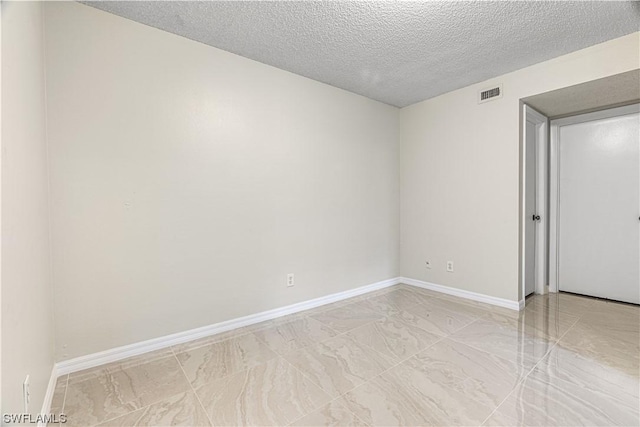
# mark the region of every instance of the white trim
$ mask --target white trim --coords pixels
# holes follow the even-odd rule
[[[550,194],[549,199],[550,204],[549,253],[549,292],[554,293],[558,293],[558,254],[557,250],[558,246],[558,231],[559,199],[559,169],[560,163],[559,156],[560,154],[558,145],[559,139],[559,127],[556,121],[551,121],[550,140],[550,166],[549,177],[550,183],[549,190]]]
[[[202,338],[269,320],[343,300],[392,286],[401,283],[467,299],[486,303],[514,310],[522,310],[524,306],[524,300],[518,302],[445,286],[430,283],[403,277],[397,277],[354,289],[279,308],[210,325],[153,339],[127,345],[75,358],[57,363],[54,367],[47,392],[48,399],[43,407],[43,412],[50,409],[51,400],[56,378],[60,376],[109,363]]]
[[[640,106],[639,102],[634,104],[618,107],[582,114],[552,120],[552,122],[558,126],[564,126],[598,120],[638,113],[640,112]]]
[[[522,158],[520,200],[521,205],[520,250],[520,288],[524,299],[526,295],[525,284],[526,262],[526,225],[530,220],[525,210],[527,184],[526,180],[527,166],[527,145],[526,122],[532,123],[536,128],[536,197],[536,214],[540,215],[541,219],[536,225],[535,236],[535,286],[534,293],[539,294],[545,294],[547,289],[547,229],[548,225],[547,214],[547,174],[548,118],[526,104],[523,104],[522,149],[521,154]]]
[[[495,297],[487,295],[464,290],[422,281],[404,277],[400,277],[400,283],[434,291],[462,298],[485,303],[518,311],[524,309],[524,300],[516,301]]]
[[[346,291],[337,293],[291,305],[214,324],[119,347],[75,358],[57,363],[56,367],[58,376],[67,374],[113,362],[134,356],[213,335],[262,322],[339,301],[398,284],[399,278],[390,279]]]
[[[559,262],[558,258],[559,254],[559,228],[560,198],[559,200],[560,153],[559,147],[560,141],[560,128],[564,126],[568,126],[585,122],[632,114],[640,113],[640,104],[630,105],[557,119],[551,121],[550,144],[550,172],[549,176],[550,184],[550,209],[549,248],[549,292],[559,292]]]
[[[50,414],[52,402],[56,386],[57,379],[60,375],[58,372],[56,363],[55,365],[54,363],[51,373],[47,389],[46,390],[42,406],[40,413],[42,415],[46,415]],[[45,423],[42,421],[38,422],[38,427],[44,427]]]
[[[547,258],[548,252],[548,203],[547,199],[548,193],[547,189],[548,185],[548,145],[549,119],[528,107],[535,115],[537,122],[536,175],[536,205],[538,213],[541,215],[541,219],[536,228],[536,256],[535,260],[536,266],[536,285],[535,292],[538,294],[546,294],[548,286],[548,262]]]

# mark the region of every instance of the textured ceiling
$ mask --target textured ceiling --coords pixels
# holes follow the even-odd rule
[[[380,2],[244,1],[184,2],[110,1],[85,3],[97,8],[344,89],[393,105],[401,107],[579,49],[640,30],[640,2]]]

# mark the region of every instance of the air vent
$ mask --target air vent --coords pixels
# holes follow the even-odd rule
[[[478,103],[482,103],[490,101],[501,98],[503,94],[502,85],[500,85],[490,88],[484,89],[478,92]]]

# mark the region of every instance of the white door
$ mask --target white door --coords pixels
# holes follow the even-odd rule
[[[546,252],[545,214],[546,158],[546,146],[547,118],[531,108],[525,105],[523,110],[524,116],[524,155],[523,188],[524,192],[523,203],[523,269],[524,297],[534,292],[543,293],[546,282],[545,258]]]
[[[636,109],[623,109],[627,114],[610,117],[598,118],[598,114],[584,115],[590,120],[559,126],[557,131],[559,168],[557,249],[558,286],[560,290],[640,304],[640,236],[639,232],[640,198],[640,116]]]
[[[525,174],[525,253],[525,297],[535,291],[535,260],[536,246],[535,235],[537,219],[538,215],[536,207],[536,124],[528,120],[526,121]]]

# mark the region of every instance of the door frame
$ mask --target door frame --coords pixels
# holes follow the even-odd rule
[[[563,126],[567,126],[591,121],[632,114],[640,112],[640,104],[639,103],[613,108],[551,120],[550,125],[550,168],[549,173],[550,207],[549,218],[550,216],[549,233],[549,292],[559,292],[559,216],[561,203],[559,199],[560,191],[559,187],[560,165],[560,130]]]
[[[527,142],[526,128],[527,122],[534,124],[536,128],[536,209],[541,218],[536,227],[535,238],[536,247],[535,256],[535,285],[534,294],[545,294],[547,290],[547,237],[548,223],[547,219],[548,149],[548,139],[549,119],[531,107],[522,103],[522,139],[521,198],[521,218],[520,237],[521,245],[520,249],[521,263],[521,284],[522,300],[526,295],[525,283],[526,265],[526,223],[532,219],[528,218],[525,208],[526,199],[527,147]]]

